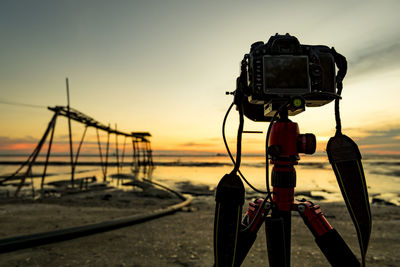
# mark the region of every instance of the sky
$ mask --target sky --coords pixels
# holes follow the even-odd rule
[[[220,130],[224,115],[233,98],[224,92],[234,90],[241,60],[254,41],[267,41],[271,35],[289,33],[297,37],[302,44],[332,46],[347,58],[349,64],[342,95],[341,108],[343,132],[358,142],[362,153],[400,154],[400,119],[398,103],[400,96],[400,16],[400,1],[312,1],[190,1],[184,0],[114,1],[62,0],[56,1],[0,0],[0,154],[30,153],[42,135],[53,114],[46,106],[67,105],[65,78],[69,78],[71,106],[105,124],[110,124],[122,131],[147,131],[151,133],[152,148],[158,153],[225,153]],[[328,138],[334,135],[335,124],[333,102],[322,107],[309,109],[291,119],[299,123],[300,131],[317,135],[318,150],[324,151]],[[263,153],[265,138],[263,134],[246,134],[243,139],[243,153]],[[56,128],[54,150],[60,152],[67,151],[67,120],[59,117]],[[231,112],[226,128],[229,143],[234,148],[238,122],[237,112]],[[89,154],[96,145],[95,131],[89,128],[84,147]],[[245,120],[245,130],[266,131],[268,124]],[[72,131],[75,145],[79,140],[84,128],[80,124],[72,122]],[[106,141],[106,135],[102,133],[102,141]],[[124,143],[121,136],[118,143]]]

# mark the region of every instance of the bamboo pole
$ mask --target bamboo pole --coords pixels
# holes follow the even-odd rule
[[[31,160],[28,165],[28,168],[24,176],[25,177],[22,177],[19,185],[15,193],[15,197],[17,197],[19,193],[20,190],[25,182],[26,176],[31,172],[32,166],[36,160],[37,157],[45,141],[46,140],[51,128],[52,128],[55,122],[55,120],[57,116],[58,115],[54,114],[53,117],[49,123],[47,128],[45,132],[34,151],[32,154]]]
[[[109,152],[110,136],[110,131],[108,130],[107,133],[107,144],[106,149],[105,164],[104,179],[104,183],[106,180],[107,175],[108,159]],[[108,129],[109,129],[110,129],[110,125],[108,125]]]
[[[144,162],[144,155],[143,140],[140,140],[138,144],[139,148],[139,166],[142,166]]]
[[[97,138],[99,151],[100,159],[101,167],[103,174],[103,180],[107,179],[106,178],[105,169],[105,167],[103,163],[103,159],[101,146],[100,139],[99,135],[98,128],[96,128]]]
[[[149,167],[151,164],[151,153],[150,142],[147,141],[146,143],[147,145],[146,144],[147,148],[147,160]]]
[[[58,117],[58,111],[56,111],[54,123],[52,126],[51,136],[50,137],[48,149],[46,157],[46,160],[45,164],[41,181],[41,194],[43,198],[43,189],[45,177],[46,176],[47,168],[49,160],[52,144],[55,130],[57,115]]]
[[[71,187],[74,188],[74,170],[73,151],[72,130],[71,125],[71,123],[70,106],[69,87],[69,81],[67,77],[66,80],[67,98],[67,112],[68,120],[69,138],[70,152],[71,170]]]
[[[78,159],[82,145],[87,131],[88,126],[86,125],[82,136],[78,147],[77,152],[75,156],[74,167],[74,171],[75,171],[78,160]]]
[[[121,170],[122,170],[124,162],[125,153],[126,143],[127,136],[124,137],[124,142],[122,154],[121,161]]]
[[[152,153],[151,145],[150,141],[148,141],[146,142],[147,146],[147,161],[150,166],[151,166],[155,165],[153,164]]]
[[[139,139],[136,139],[136,143],[135,141],[137,154],[136,162],[137,168],[140,169],[141,165],[141,156],[140,141]]]
[[[117,168],[117,172],[119,176],[119,156],[118,141],[118,135],[116,132],[115,137],[116,153]],[[115,129],[117,132],[117,124],[115,124]]]
[[[135,137],[135,140],[133,141],[135,153],[135,167],[136,169],[139,168],[139,150],[138,141]]]
[[[133,137],[131,138],[132,144],[132,168],[135,164],[136,156],[136,151],[134,138]]]
[[[115,137],[115,145],[116,153],[116,157],[117,165],[116,163],[117,171],[117,185],[119,185],[120,178],[119,165],[119,159],[118,142],[117,125],[116,123],[115,125],[115,132],[116,130]]]

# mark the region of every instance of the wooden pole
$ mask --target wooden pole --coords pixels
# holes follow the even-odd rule
[[[124,143],[123,148],[121,160],[121,170],[122,170],[124,162],[125,153],[126,143],[127,136],[125,135],[124,139]]]
[[[136,138],[133,140],[134,154],[134,158],[135,168],[137,169],[139,166],[139,152],[138,141]]]
[[[142,165],[144,161],[144,155],[143,140],[140,140],[138,144],[139,150],[138,148],[139,154],[139,166],[143,166]]]
[[[148,163],[151,167],[152,166],[154,165],[152,157],[152,152],[151,145],[150,141],[147,141],[147,151]]]
[[[52,144],[55,130],[57,115],[58,117],[58,111],[56,111],[54,122],[52,126],[52,130],[49,142],[48,151],[47,150],[46,160],[45,164],[41,181],[41,193],[42,197],[44,196],[43,191],[44,182],[47,170],[47,168],[49,160]]]
[[[25,179],[27,175],[31,172],[32,166],[35,162],[37,157],[40,152],[41,148],[42,148],[43,144],[47,138],[48,135],[55,122],[56,114],[54,114],[53,117],[49,123],[47,128],[45,132],[34,151],[32,154],[31,160],[28,165],[28,168],[26,172],[24,177],[22,177],[19,185],[15,193],[16,198],[17,197],[21,188],[25,182]]]
[[[119,167],[119,159],[118,142],[117,125],[116,123],[115,125],[115,133],[116,131],[115,136],[116,156],[117,166],[116,164],[117,170],[117,185],[119,185],[120,176]]]
[[[133,164],[135,167],[136,169],[137,165],[137,154],[136,145],[136,141],[133,137],[132,139],[133,151]]]
[[[86,125],[81,139],[78,147],[77,152],[75,156],[74,167],[74,171],[75,171],[78,160],[78,159],[82,145],[87,131],[88,126]]]
[[[118,141],[118,135],[116,132],[115,136],[116,148],[116,153],[117,169],[117,170],[119,174],[118,168],[119,170],[119,156]],[[115,129],[117,132],[117,124],[115,124]]]
[[[96,128],[97,138],[99,151],[100,159],[101,167],[103,174],[103,180],[105,180],[106,179],[105,168],[103,161],[102,152],[100,140],[98,129],[99,128]]]
[[[73,151],[72,132],[71,124],[70,107],[69,87],[69,81],[67,77],[66,80],[67,98],[67,108],[68,122],[69,136],[70,152],[71,170],[71,187],[74,188],[74,168]]]
[[[109,151],[110,135],[110,125],[108,125],[107,138],[106,154],[105,159],[105,164],[104,179],[104,183],[106,180],[107,175],[108,159]]]

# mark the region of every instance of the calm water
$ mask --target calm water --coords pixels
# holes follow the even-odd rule
[[[194,184],[207,185],[211,188],[215,188],[221,177],[232,170],[232,165],[228,157],[220,156],[153,156],[156,166],[152,172],[147,174],[139,173],[140,177],[150,178],[176,188],[177,182],[188,181]],[[322,155],[316,156],[301,156],[300,164],[296,166],[297,176],[297,182],[296,191],[312,191],[316,195],[322,195],[331,201],[341,201],[340,190],[333,172],[326,156]],[[376,156],[363,156],[363,163],[370,196],[378,195],[400,205],[400,157]],[[261,156],[244,156],[242,160],[241,171],[250,182],[256,187],[265,190],[265,159]],[[55,166],[49,165],[45,182],[70,179],[70,166]],[[100,166],[87,166],[77,165],[75,178],[96,176],[98,181],[103,181],[103,174]],[[0,165],[0,175],[5,176],[14,172],[20,165]],[[0,156],[0,161],[25,161],[27,157],[17,156]],[[88,156],[79,158],[79,162],[99,162],[99,156]],[[33,175],[40,175],[43,171],[43,166],[34,166]],[[127,174],[132,174],[131,166],[124,166],[120,172]],[[69,157],[54,157],[49,160],[69,162]],[[117,173],[116,167],[108,166],[108,176]],[[108,178],[112,185],[121,187],[120,183],[114,179]],[[35,189],[40,187],[40,178],[34,178]],[[115,158],[110,157],[108,162],[115,162]],[[44,157],[39,157],[36,161],[44,161]],[[129,158],[125,158],[126,163]]]

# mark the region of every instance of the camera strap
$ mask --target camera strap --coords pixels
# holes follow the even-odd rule
[[[335,103],[336,135],[330,139],[326,149],[330,163],[337,179],[341,192],[356,230],[360,248],[362,261],[362,266],[365,266],[365,261],[371,230],[372,222],[367,187],[363,167],[361,160],[361,154],[356,143],[352,139],[347,136],[342,134],[341,122],[340,118],[339,105],[340,98],[336,98]],[[342,82],[347,71],[347,63],[346,59],[332,48],[331,50],[338,68],[336,80],[337,84],[337,94],[340,96],[343,87]]]
[[[242,106],[238,104],[240,124],[238,129],[236,159],[234,168],[230,173],[225,175],[220,181],[217,187],[215,200],[216,202],[214,226],[214,251],[215,267],[222,266],[234,266],[235,260],[239,252],[238,247],[238,239],[241,222],[242,212],[245,196],[245,191],[243,183],[237,173],[239,170],[241,159],[241,143],[244,119]]]

